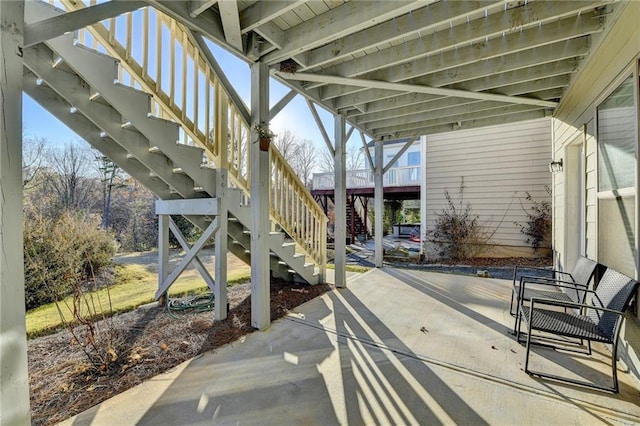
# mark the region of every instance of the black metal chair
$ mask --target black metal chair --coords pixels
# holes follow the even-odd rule
[[[528,332],[526,342],[526,349],[525,372],[529,374],[616,393],[618,392],[617,367],[617,345],[624,312],[629,306],[630,302],[638,287],[638,282],[612,269],[608,269],[601,278],[595,291],[585,290],[591,299],[589,303],[578,303],[539,298],[534,296],[530,301],[530,307],[521,304],[519,308],[523,319],[528,324]],[[599,342],[612,345],[612,355],[611,362],[613,387],[608,387],[528,369],[531,344],[536,344],[532,339],[532,333],[536,330],[536,337],[544,339],[548,336],[559,336],[579,339],[591,342]],[[564,349],[557,345],[552,345],[558,349]],[[538,331],[545,334],[539,336]]]
[[[556,270],[550,270],[542,268],[533,268],[549,272],[553,277],[532,276],[519,274],[523,267],[519,266],[514,267],[513,283],[510,310],[511,315],[515,315],[514,330],[519,342],[519,328],[520,318],[518,306],[524,302],[528,302],[534,297],[570,302],[583,303],[586,292],[598,266],[596,262],[581,255],[571,272],[567,272]]]

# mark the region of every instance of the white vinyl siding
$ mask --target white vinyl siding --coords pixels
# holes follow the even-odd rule
[[[598,251],[599,241],[598,219],[606,219],[607,211],[599,211],[597,186],[598,180],[597,144],[595,123],[596,109],[612,90],[619,86],[636,66],[640,56],[640,26],[637,21],[640,14],[640,2],[636,1],[618,2],[619,8],[613,12],[618,18],[614,27],[597,37],[592,48],[593,54],[573,78],[571,86],[554,114],[554,156],[561,156],[567,146],[574,141],[577,134],[583,133],[585,146],[585,256],[601,262],[601,255]],[[640,370],[640,345],[637,338],[640,332],[637,321],[627,319],[621,333],[622,341],[618,348],[621,358],[629,365],[636,376]],[[566,269],[572,267],[564,262],[568,256],[558,244],[558,239],[562,239],[563,235],[556,232],[554,244],[557,250],[554,254],[555,266]],[[566,216],[565,206],[557,203],[554,207],[554,222],[558,223],[574,219]],[[626,235],[610,235],[622,244],[628,245]],[[632,269],[619,271],[638,278],[638,273]],[[554,191],[562,180],[559,176],[554,186]],[[635,224],[637,221],[635,213],[630,218]],[[618,228],[622,229],[625,225],[618,222]],[[602,205],[606,209],[611,210],[609,205]],[[615,19],[612,15],[605,19]]]
[[[585,255],[591,259],[597,259],[597,208],[596,169],[597,165],[596,156],[596,138],[589,133],[590,126],[588,123],[587,128],[586,147],[585,151],[586,155],[586,198],[585,202],[586,206],[585,219],[586,223],[585,242]]]
[[[614,89],[616,84],[620,85],[628,73],[629,67],[637,60],[640,53],[640,29],[637,19],[640,14],[640,2],[631,2],[627,3],[619,9],[620,17],[615,27],[603,36],[607,47],[599,49],[594,46],[594,55],[574,79],[570,90],[566,95],[554,115],[554,156],[562,159],[566,147],[574,141],[577,135],[583,134],[585,144],[585,256],[598,261],[598,235],[597,160],[597,144],[595,126],[596,105],[603,101],[607,93]],[[571,268],[563,262],[567,255],[561,241],[562,233],[558,228],[555,233],[556,266],[563,268]],[[554,198],[554,226],[561,227],[564,222],[573,218],[566,218],[564,206],[560,199]],[[564,185],[563,176],[559,175],[554,176],[554,191],[561,191]],[[633,276],[634,270],[624,272]]]
[[[524,236],[513,222],[526,223],[527,217],[524,210],[531,206],[525,202],[526,192],[530,193],[534,199],[551,201],[544,187],[551,184],[551,176],[548,170],[551,150],[551,119],[542,119],[524,122],[426,136],[426,159],[427,227],[431,226],[439,212],[447,206],[443,195],[445,188],[457,200],[461,177],[464,177],[464,202],[472,204],[472,213],[480,215],[480,221],[487,224],[487,229],[491,232],[496,231],[490,244],[517,247],[529,247]]]

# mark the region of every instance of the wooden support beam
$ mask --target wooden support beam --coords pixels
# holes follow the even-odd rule
[[[179,215],[189,215],[216,216],[218,213],[218,200],[214,198],[199,198],[195,199],[158,200],[156,200],[156,214],[161,215],[168,215],[172,214]]]
[[[215,282],[201,260],[196,254],[193,259],[193,263],[207,285],[212,292],[215,292]],[[169,215],[162,215],[169,217],[169,228],[180,245],[185,252],[189,252],[191,249],[191,247],[184,236],[182,234],[179,228],[173,220]]]
[[[347,2],[288,30],[283,35],[284,41],[281,48],[266,55],[263,60],[270,65],[292,56],[326,44],[332,41],[372,26],[376,23],[391,19],[422,6],[420,1],[397,0],[392,2],[369,2],[365,8],[358,2]]]
[[[270,326],[270,265],[268,240],[270,232],[269,205],[269,186],[270,181],[269,158],[269,152],[260,150],[259,136],[256,128],[269,126],[269,71],[267,65],[261,62],[257,62],[251,65],[251,133],[250,154],[251,174],[250,179],[252,215],[251,228],[251,319],[252,327],[263,330]]]
[[[374,262],[376,267],[381,268],[383,267],[383,236],[384,232],[383,227],[384,197],[383,188],[383,158],[384,152],[383,141],[379,139],[375,141],[375,158],[374,181],[374,237],[375,249]]]
[[[347,202],[346,193],[346,158],[345,154],[346,136],[345,130],[346,124],[345,116],[337,114],[334,118],[334,137],[335,141],[334,160],[334,172],[335,176],[334,180],[335,186],[334,190],[335,198],[334,214],[335,221],[334,225],[335,247],[335,286],[338,288],[346,288],[346,240],[347,236],[346,229],[346,206]]]
[[[355,126],[351,126],[347,132],[345,138],[345,142],[346,144],[352,135],[355,129]]]
[[[277,76],[285,80],[312,81],[333,84],[362,87],[372,89],[384,89],[410,93],[412,92],[443,96],[449,96],[467,99],[492,100],[515,104],[534,105],[549,108],[556,108],[557,102],[544,101],[539,99],[514,96],[501,95],[489,93],[481,93],[462,90],[431,87],[418,85],[398,83],[392,83],[383,81],[344,77],[333,75],[301,73],[297,73],[293,74],[289,73],[276,72]]]
[[[30,425],[30,411],[25,314],[25,308],[22,209],[23,204],[22,177],[22,91],[23,63],[22,56],[24,13],[24,1],[0,1],[0,54],[2,65],[0,69],[0,141],[0,326],[0,425]]]
[[[307,0],[284,1],[278,0],[271,0],[267,1],[259,1],[243,10],[240,14],[240,20],[241,32],[244,34],[265,24],[269,23],[274,19],[306,2]]]
[[[526,36],[541,39],[539,32],[550,32],[549,42],[554,42],[563,38],[562,34],[567,34],[566,39],[573,38],[600,30],[600,24],[592,12],[586,12],[579,17],[579,12],[591,10],[603,4],[603,1],[580,2],[565,1],[548,3],[532,1],[520,7],[507,9],[475,20],[470,23],[462,23],[451,28],[449,26],[402,43],[402,48],[388,47],[368,54],[365,61],[361,61],[352,56],[350,60],[329,67],[323,70],[326,74],[354,77],[379,70],[393,67],[399,71],[398,76],[408,73],[407,64],[429,62],[424,57],[434,58],[442,62],[441,54],[445,53],[450,54],[457,50],[486,50],[476,47],[480,43],[498,48],[513,45]]]
[[[189,11],[190,11],[189,15],[193,18],[195,18],[214,5],[218,0],[189,0]]]
[[[289,103],[298,93],[294,90],[290,90],[287,94],[280,99],[271,109],[268,113],[271,121],[280,111],[286,107]]]
[[[158,218],[158,289],[160,289],[162,285],[166,280],[169,275],[169,245],[170,219],[169,215],[160,215]]]
[[[146,2],[135,0],[128,1],[118,0],[99,4],[53,17],[45,19],[25,25],[24,30],[24,47],[28,47],[47,40],[57,37],[66,33],[78,30],[106,19],[118,16],[135,10],[145,6]]]
[[[383,174],[387,173],[387,172],[398,159],[411,147],[417,138],[417,136],[415,136],[411,138],[405,144],[395,155],[388,163],[383,169]]]
[[[448,22],[468,16],[477,10],[500,6],[503,0],[480,1],[449,1],[445,0],[427,5],[410,13],[382,23],[349,36],[319,47],[309,52],[308,68],[313,68],[333,62],[347,59],[356,54],[376,48],[381,48],[395,42],[402,41],[407,37],[429,33],[436,27],[444,22]]]
[[[360,134],[364,152],[371,170],[375,170],[375,166],[368,147],[367,144],[364,134],[360,130]]]
[[[332,156],[335,156],[335,152],[325,128],[320,118],[314,105],[310,100],[305,98],[305,99],[315,121],[323,137],[323,139],[328,149]]]
[[[218,228],[218,220],[214,219],[211,223],[204,231],[198,240],[186,254],[184,258],[180,262],[164,280],[159,283],[159,287],[155,295],[155,299],[157,300],[166,293],[168,289],[192,261],[205,244]]]
[[[426,256],[426,242],[427,220],[427,207],[428,209],[427,200],[427,136],[421,136],[420,140],[421,154],[421,158],[420,165],[421,163],[420,196],[420,215],[421,221],[420,244],[420,253],[424,256]]]
[[[242,36],[240,30],[240,24],[237,0],[219,0],[218,5],[224,31],[225,37],[228,43],[240,51],[243,51]]]
[[[228,312],[228,305],[227,286],[228,276],[227,261],[228,249],[227,245],[228,223],[228,204],[227,200],[228,182],[228,170],[219,168],[216,172],[217,173],[216,182],[217,187],[216,192],[216,196],[219,200],[218,207],[218,214],[219,226],[215,236],[215,272],[216,286],[214,290],[214,314],[216,320],[223,320],[227,318]]]

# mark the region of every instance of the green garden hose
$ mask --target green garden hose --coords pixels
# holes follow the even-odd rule
[[[180,318],[175,314],[198,313],[212,311],[214,308],[214,297],[213,293],[207,293],[199,295],[183,298],[170,299],[167,293],[165,299],[165,307],[169,316],[175,319]]]

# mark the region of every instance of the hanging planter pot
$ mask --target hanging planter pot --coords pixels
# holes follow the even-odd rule
[[[261,151],[268,151],[270,146],[271,140],[270,138],[266,137],[260,137],[259,140],[259,147]]]
[[[254,129],[258,136],[259,147],[260,151],[269,151],[270,144],[272,139],[276,135],[269,130],[268,124],[264,123],[259,123],[261,124],[255,126]]]

